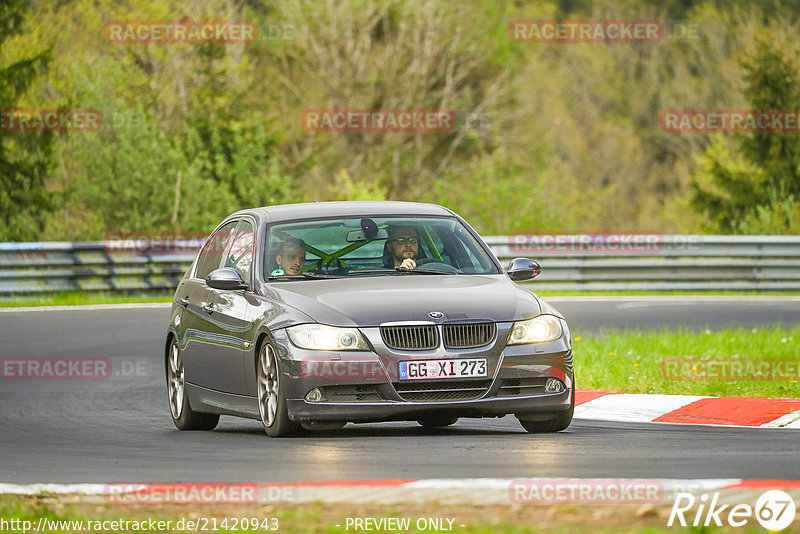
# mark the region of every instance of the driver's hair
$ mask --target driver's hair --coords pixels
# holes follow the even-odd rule
[[[299,248],[305,251],[307,248],[306,243],[302,239],[291,237],[285,240],[280,244],[280,248],[276,255],[284,255],[289,249],[294,248]]]
[[[391,240],[401,229],[411,229],[419,240],[419,232],[416,226],[410,224],[402,223],[398,223],[387,226],[387,233],[388,237],[387,240]]]

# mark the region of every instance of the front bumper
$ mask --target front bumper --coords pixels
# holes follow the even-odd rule
[[[498,324],[498,337],[491,346],[451,352],[441,347],[427,352],[393,351],[384,345],[377,330],[362,329],[374,351],[327,353],[300,349],[292,345],[282,331],[275,336],[281,358],[281,367],[289,417],[295,421],[333,421],[366,422],[396,420],[412,420],[431,414],[460,417],[497,417],[512,414],[556,413],[567,410],[574,404],[573,362],[568,330],[561,339],[547,343],[505,346],[510,324]],[[399,380],[397,366],[401,360],[481,358],[487,359],[488,375],[485,379]],[[562,382],[564,390],[557,393],[546,393],[544,387],[548,378],[556,378]],[[325,393],[321,402],[309,402],[305,396],[316,387]]]
[[[440,403],[387,402],[377,403],[311,403],[301,399],[287,400],[287,407],[291,419],[295,421],[329,421],[372,422],[398,420],[412,420],[425,415],[437,414],[461,417],[499,417],[509,414],[554,413],[570,409],[573,390],[569,389],[561,393],[519,398],[488,398],[477,400]]]

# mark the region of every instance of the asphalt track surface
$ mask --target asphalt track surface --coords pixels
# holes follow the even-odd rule
[[[257,421],[222,416],[218,430],[207,432],[180,432],[173,427],[169,414],[162,364],[163,335],[168,315],[167,307],[137,309],[0,313],[0,356],[103,356],[112,360],[112,376],[104,381],[0,380],[0,483],[198,482],[278,482],[376,479],[577,477],[586,478],[719,478],[800,479],[800,465],[797,461],[799,431],[781,429],[754,429],[683,425],[618,423],[576,419],[567,431],[552,435],[527,435],[512,416],[499,419],[463,419],[450,429],[426,430],[413,423],[351,424],[339,431],[292,439],[268,439]],[[799,300],[691,303],[634,301],[553,301],[568,318],[574,334],[609,327],[640,328],[754,326],[779,322],[787,326],[800,324]]]

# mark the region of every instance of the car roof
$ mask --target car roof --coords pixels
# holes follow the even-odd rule
[[[301,219],[308,219],[326,217],[355,217],[397,215],[441,216],[454,216],[453,212],[446,208],[435,204],[397,201],[331,201],[329,202],[316,202],[278,205],[242,210],[233,215],[251,214],[268,222],[277,222]]]

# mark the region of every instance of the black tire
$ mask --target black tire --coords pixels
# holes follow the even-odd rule
[[[217,426],[219,419],[219,414],[195,412],[191,407],[185,385],[185,373],[177,339],[173,339],[166,356],[166,376],[170,408],[173,421],[176,427],[181,430],[212,430]]]
[[[458,417],[452,416],[427,416],[418,418],[417,421],[422,427],[429,428],[437,428],[450,426],[454,424],[458,421]]]
[[[556,413],[552,418],[546,418],[547,414],[538,415],[533,418],[527,418],[517,415],[518,420],[524,429],[530,433],[550,433],[562,431],[569,427],[573,418],[575,402],[574,395],[574,387],[571,394],[572,398],[569,409],[565,411]]]
[[[257,385],[259,410],[263,427],[267,435],[271,437],[281,437],[295,435],[300,432],[300,425],[289,420],[287,407],[277,355],[277,350],[269,341],[265,340],[259,350],[257,361]]]

